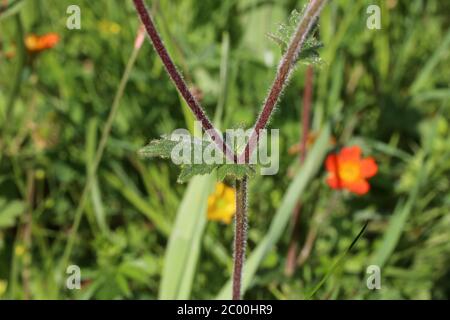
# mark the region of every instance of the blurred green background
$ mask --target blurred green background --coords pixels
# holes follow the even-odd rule
[[[115,0],[0,0],[0,101],[0,299],[121,299],[228,298],[232,261],[233,226],[206,219],[207,196],[214,188],[214,176],[196,177],[188,185],[176,184],[178,169],[168,161],[139,159],[136,152],[150,140],[178,128],[191,128],[192,120],[147,39],[131,71],[104,152],[80,216],[79,229],[72,229],[99,141],[132,50],[139,23],[131,1]],[[312,135],[321,136],[312,143],[303,170],[298,168],[298,155],[287,151],[300,142],[302,102],[306,65],[300,62],[269,127],[280,129],[280,172],[276,175],[253,178],[250,185],[248,258],[245,276],[246,299],[448,299],[450,295],[450,98],[450,2],[438,0],[333,0],[324,8],[316,35],[324,46],[319,50],[321,61],[314,64],[314,90],[311,120]],[[305,0],[147,0],[168,49],[190,85],[196,89],[211,119],[219,108],[221,128],[252,127],[276,70],[282,51],[266,34],[276,33],[281,23],[288,23],[292,10],[303,10]],[[326,153],[347,145],[357,145],[376,159],[380,170],[371,181],[371,191],[362,197],[329,189],[323,164]],[[292,232],[290,217],[296,201],[302,201],[298,246],[306,255],[291,277],[285,274],[286,258]],[[25,51],[22,40],[29,34],[41,34],[57,32],[61,39],[54,48],[33,55]],[[81,267],[81,290],[66,289],[66,268],[70,263]],[[81,30],[66,29],[67,6],[75,4],[81,8]],[[366,25],[368,5],[380,5],[382,30],[369,30]],[[373,264],[381,266],[381,290],[368,290],[366,268]],[[343,256],[367,219],[371,223],[350,252]],[[73,250],[68,242],[72,234]],[[323,278],[323,285],[314,290]]]

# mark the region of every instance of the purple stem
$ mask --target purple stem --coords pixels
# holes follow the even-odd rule
[[[234,263],[233,272],[232,295],[232,300],[241,300],[242,296],[241,292],[242,282],[242,275],[244,262],[247,237],[247,191],[248,178],[246,176],[241,180],[236,180],[236,204],[235,227],[234,250]]]
[[[209,119],[201,106],[190,91],[187,85],[178,71],[163,43],[152,19],[143,1],[144,0],[133,0],[134,4],[142,22],[144,25],[154,47],[161,59],[170,77],[178,90],[185,100],[191,110],[194,114],[198,121],[200,121],[203,128],[211,137],[221,151],[225,154],[227,158],[235,162],[236,158],[234,153],[224,141],[220,133],[215,128]]]
[[[272,114],[274,109],[294,67],[298,56],[307,37],[313,25],[327,0],[311,0],[307,7],[302,19],[297,28],[296,32],[292,38],[288,48],[281,61],[274,81],[264,104],[262,111],[257,120],[249,140],[244,150],[238,157],[238,163],[244,163],[248,161],[258,142],[260,131],[265,128]]]

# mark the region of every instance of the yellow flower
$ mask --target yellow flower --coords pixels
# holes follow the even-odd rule
[[[215,192],[209,196],[208,201],[208,207],[207,214],[208,220],[215,221],[220,221],[227,224],[231,223],[231,222],[236,210],[235,205],[235,200],[236,194],[234,188],[229,187],[222,183],[217,183],[216,186]]]
[[[15,248],[15,254],[20,257],[21,256],[23,256],[25,254],[26,250],[25,246],[24,246],[20,244],[18,244]]]
[[[107,34],[116,34],[120,33],[121,29],[121,26],[118,24],[114,22],[106,20],[101,20],[99,23],[99,28],[102,33]]]
[[[7,282],[3,280],[0,280],[0,299],[3,296],[6,291],[7,287]]]

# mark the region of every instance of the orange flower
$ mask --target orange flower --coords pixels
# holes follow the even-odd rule
[[[339,154],[332,154],[327,157],[325,165],[329,174],[327,180],[329,186],[334,189],[346,189],[358,195],[364,195],[370,190],[370,186],[366,179],[372,177],[376,174],[378,169],[377,165],[372,157],[361,158],[361,149],[357,146],[353,146],[349,147],[344,147]]]
[[[47,33],[47,34],[40,36],[33,34],[26,36],[25,41],[25,45],[28,51],[32,53],[37,53],[54,47],[59,41],[59,35],[55,33]]]

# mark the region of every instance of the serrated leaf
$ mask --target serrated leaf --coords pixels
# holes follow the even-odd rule
[[[283,53],[286,51],[290,43],[291,39],[293,35],[296,31],[297,27],[301,20],[303,16],[303,12],[299,13],[296,9],[291,14],[288,24],[280,24],[278,28],[277,32],[268,34],[268,37],[279,45]],[[323,46],[322,43],[312,36],[310,36],[304,43],[301,51],[298,57],[296,62],[301,61],[306,64],[319,64],[322,62],[318,53],[317,50]],[[311,35],[313,32],[308,33]]]
[[[211,165],[205,164],[194,164],[190,165],[183,165],[178,180],[179,183],[184,183],[186,182],[193,177],[197,175],[203,175],[211,173],[214,169],[215,169],[220,165],[212,164]]]
[[[212,141],[204,140],[188,135],[184,136],[186,137],[175,139],[170,138],[172,137],[164,136],[160,139],[156,139],[151,141],[148,145],[140,149],[138,153],[141,157],[146,158],[160,157],[161,158],[172,158],[172,151],[176,146],[180,149],[186,150],[189,156],[189,162],[194,163],[198,163],[202,161],[203,151],[213,143]],[[194,152],[197,148],[202,152]]]
[[[146,146],[140,149],[138,152],[139,155],[145,158],[157,157],[166,158],[170,158],[173,148],[178,145],[179,141],[176,141],[165,138],[157,140],[153,140]]]
[[[245,177],[245,176],[252,177],[254,176],[256,172],[253,166],[244,164],[224,164],[219,167],[217,171],[217,178],[220,182],[221,181],[225,179],[225,177],[230,176],[233,178],[237,179],[241,179]]]
[[[288,46],[290,41],[297,28],[297,27],[301,20],[303,14],[297,11],[298,10],[293,10],[290,16],[287,24],[281,23],[278,27],[277,31],[273,34],[271,34],[271,38],[276,40],[276,41],[282,48],[284,51]]]
[[[224,164],[225,160],[223,155],[221,155],[222,161],[210,164],[203,163],[203,152],[206,148],[211,147],[212,142],[207,140],[203,140],[190,136],[186,137],[185,139],[173,140],[167,137],[163,137],[162,139],[152,141],[145,147],[139,150],[139,155],[146,158],[154,157],[171,158],[173,157],[172,152],[175,147],[188,151],[189,155],[190,163],[181,163],[181,171],[177,181],[180,183],[184,183],[196,175],[203,175],[212,173],[216,168],[219,182],[229,176],[235,179],[241,179],[247,176],[251,177],[255,175],[255,170],[253,166],[241,164]],[[201,148],[199,153],[194,152],[195,148]]]

